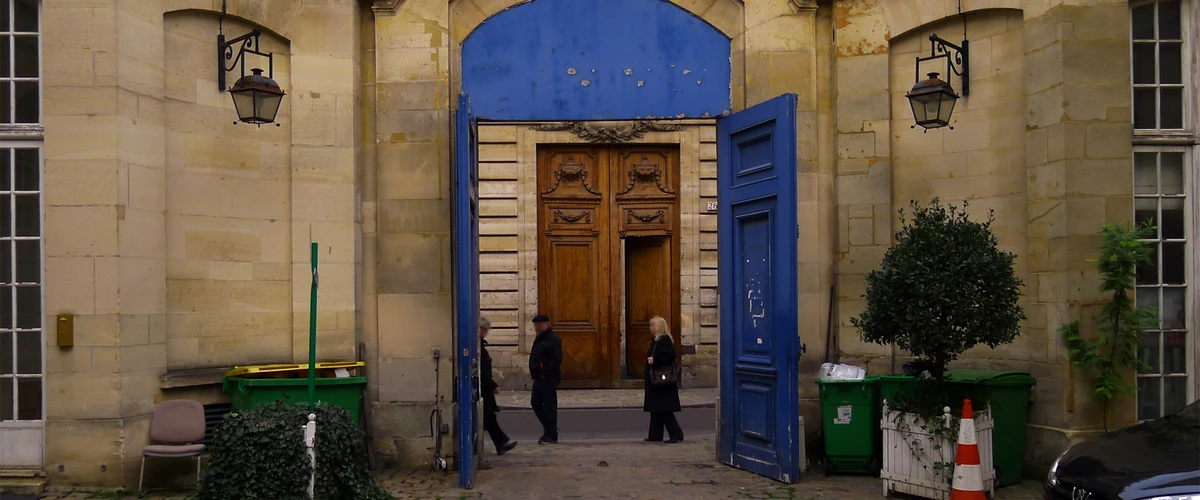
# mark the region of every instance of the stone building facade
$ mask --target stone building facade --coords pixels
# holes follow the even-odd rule
[[[603,287],[581,291],[606,300],[579,386],[629,386],[625,356],[638,327],[639,262],[663,271],[673,321],[691,386],[716,385],[717,322],[716,117],[789,92],[797,95],[799,333],[809,352],[801,361],[802,412],[817,422],[814,375],[826,356],[889,374],[907,359],[903,352],[862,342],[848,320],[863,308],[864,275],[878,266],[909,200],[967,200],[977,217],[994,208],[1001,245],[1017,254],[1028,321],[1014,344],[973,350],[954,365],[1029,371],[1037,377],[1025,455],[1031,469],[1044,468],[1068,444],[1096,433],[1103,423],[1086,374],[1072,368],[1055,329],[1067,320],[1091,320],[1103,300],[1092,264],[1100,224],[1154,215],[1163,227],[1155,243],[1159,264],[1139,278],[1138,302],[1161,307],[1163,319],[1142,350],[1154,370],[1136,376],[1140,394],[1120,400],[1115,420],[1126,423],[1163,414],[1197,398],[1196,273],[1197,59],[1200,7],[1195,0],[447,0],[11,0],[0,3],[0,35],[14,55],[0,71],[6,116],[0,126],[6,230],[0,237],[0,302],[7,302],[0,327],[0,468],[7,474],[44,474],[50,485],[133,485],[154,404],[179,397],[221,404],[220,374],[233,365],[304,361],[308,346],[309,242],[320,243],[319,359],[364,359],[369,377],[367,416],[375,452],[388,465],[429,462],[428,415],[452,389],[453,361],[430,353],[454,350],[451,215],[453,116],[461,90],[493,97],[480,125],[480,307],[495,325],[493,355],[505,388],[523,389],[532,315],[548,306],[544,286],[559,269],[545,259],[553,226],[584,213],[544,213],[554,189],[541,157],[561,152],[636,171],[638,158],[661,154],[667,168],[654,195],[672,215],[658,231],[668,253],[651,255],[612,233],[655,218],[655,212],[608,212],[602,250]],[[273,76],[287,92],[276,127],[236,124],[231,100],[216,84],[215,35],[237,36],[253,28],[263,29],[262,48],[275,54]],[[970,94],[959,101],[949,130],[915,131],[905,94],[916,80],[915,56],[928,54],[933,32],[952,42],[970,40]],[[602,75],[608,65],[537,67],[562,31],[588,36],[670,40],[654,49],[692,61]],[[581,108],[599,90],[629,93],[633,108]],[[539,34],[520,47],[484,42],[518,29]],[[59,346],[55,328],[61,314],[73,320],[74,345]],[[646,7],[658,32],[621,31]],[[656,101],[698,111],[653,117]],[[643,2],[624,13],[605,11],[614,3]],[[620,194],[597,205],[625,209]],[[620,192],[615,173],[600,181]],[[643,84],[657,94],[636,97]]]

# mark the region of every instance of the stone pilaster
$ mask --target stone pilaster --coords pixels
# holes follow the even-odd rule
[[[1031,300],[1025,334],[1048,339],[1044,351],[1034,350],[1032,365],[1038,384],[1030,418],[1027,458],[1044,467],[1064,448],[1102,427],[1103,412],[1092,392],[1090,375],[1072,368],[1058,329],[1066,321],[1081,320],[1089,332],[1104,297],[1098,292],[1099,276],[1087,259],[1096,257],[1101,223],[1129,221],[1132,213],[1131,133],[1129,91],[1129,12],[1127,3],[1115,1],[1090,2],[1087,6],[1056,0],[1045,7],[1025,9],[1026,108],[1028,115],[1026,139],[1026,162],[1028,177],[1028,224],[1030,282],[1026,288]],[[1121,399],[1113,406],[1113,422],[1118,424],[1133,420],[1132,399]]]

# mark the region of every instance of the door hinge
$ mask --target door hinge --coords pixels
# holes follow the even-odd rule
[[[800,236],[800,226],[801,225],[797,224],[796,229],[796,237],[799,238]]]

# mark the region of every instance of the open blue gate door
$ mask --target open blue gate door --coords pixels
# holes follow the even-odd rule
[[[453,209],[453,242],[454,302],[456,322],[456,350],[455,354],[457,419],[457,461],[460,487],[472,489],[477,468],[480,419],[478,412],[479,390],[478,329],[479,307],[479,287],[478,246],[479,236],[477,140],[477,127],[470,110],[470,103],[467,95],[460,95],[455,120],[455,155]]]
[[[720,460],[724,463],[787,483],[799,481],[799,429],[797,287],[796,125],[795,121],[796,95],[786,94],[718,120],[719,280],[720,332]]]

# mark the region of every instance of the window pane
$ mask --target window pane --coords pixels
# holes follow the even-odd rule
[[[40,378],[20,378],[17,383],[18,398],[17,417],[18,420],[41,420],[42,412],[42,382]]]
[[[1183,329],[1186,325],[1186,288],[1164,288],[1162,292],[1162,301],[1161,308],[1159,312],[1163,329]]]
[[[1151,243],[1152,253],[1150,259],[1150,263],[1137,266],[1137,285],[1155,285],[1159,283],[1157,274],[1158,250],[1159,243]]]
[[[1157,153],[1150,153],[1138,152],[1134,154],[1135,170],[1135,194],[1157,194]]]
[[[12,281],[12,268],[11,264],[12,254],[12,240],[0,241],[0,284],[10,284]],[[7,326],[0,326],[1,329]]]
[[[1144,420],[1158,418],[1160,414],[1159,402],[1160,402],[1160,378],[1138,378],[1138,420]]]
[[[0,148],[0,191],[10,191],[10,149]]]
[[[0,286],[0,328],[10,329],[14,326],[12,321],[13,315],[12,287],[6,286]]]
[[[10,203],[11,195],[2,195],[0,198],[0,237],[11,237],[11,208]]]
[[[1185,204],[1183,198],[1164,198],[1162,201],[1162,210],[1160,228],[1160,233],[1164,239],[1184,239],[1185,236],[1184,231],[1185,216],[1184,209]]]
[[[18,240],[16,243],[16,275],[17,281],[24,283],[40,283],[41,279],[41,249],[39,240]],[[9,265],[8,261],[0,262],[0,266],[5,266]],[[6,246],[8,242],[2,242],[0,246]]]
[[[13,358],[14,354],[13,333],[6,331],[0,331],[0,375],[9,375],[13,373]]]
[[[38,149],[17,149],[15,152],[15,190],[22,191],[39,191],[40,187],[39,176],[40,176],[39,153]]]
[[[1180,4],[1179,0],[1158,1],[1158,39],[1168,39],[1170,40],[1181,39],[1181,27]]]
[[[17,332],[17,373],[22,374],[41,374],[42,370],[42,346],[41,331],[36,332]]]
[[[0,420],[14,420],[15,415],[14,410],[13,399],[14,380],[9,378],[0,378]]]
[[[1157,106],[1155,89],[1134,89],[1134,126],[1138,129],[1151,129],[1156,128],[1156,108]]]
[[[1160,128],[1165,129],[1178,129],[1182,128],[1182,94],[1183,90],[1180,88],[1162,88],[1161,93]],[[18,91],[22,85],[18,83]]]
[[[36,195],[16,195],[16,218],[15,236],[39,236],[40,226],[40,216],[39,197]]]
[[[41,286],[17,286],[17,327],[23,329],[33,329],[40,328],[42,324],[41,293]]]
[[[1155,45],[1152,41],[1148,43],[1135,43],[1132,49],[1133,83],[1138,84],[1155,84]]]
[[[1179,43],[1160,43],[1159,76],[1159,83],[1166,84],[1182,84],[1182,45]]]
[[[38,82],[14,82],[15,88],[15,117],[16,123],[38,123],[40,120],[40,102]]]
[[[11,103],[10,92],[11,82],[4,81],[6,82],[0,82],[0,123],[11,123]]]
[[[1158,310],[1159,302],[1159,288],[1143,287],[1136,288],[1136,303],[1138,308],[1152,308],[1156,311]],[[1157,328],[1157,324],[1153,326]]]
[[[1171,415],[1176,413],[1183,409],[1188,403],[1187,394],[1187,377],[1171,377],[1164,379],[1164,415]]]
[[[23,35],[14,37],[14,65],[13,72],[16,77],[36,78],[39,74],[39,63],[38,40],[36,35]]]
[[[0,31],[9,31],[11,26],[10,27],[9,18],[10,0],[0,0]]]
[[[10,46],[11,37],[4,35],[0,37],[0,77],[4,77],[6,78],[11,76],[11,69]]]
[[[25,32],[35,32],[39,31],[38,13],[38,0],[15,0],[14,11],[14,31]]]
[[[1187,373],[1187,356],[1186,352],[1187,344],[1187,334],[1183,332],[1171,332],[1163,334],[1165,339],[1164,345],[1163,368],[1163,373],[1172,374],[1178,374]]]
[[[1132,18],[1132,39],[1142,39],[1147,40],[1155,38],[1154,4],[1147,4],[1133,9]]]
[[[1186,264],[1185,243],[1162,243],[1162,279],[1164,284],[1186,284],[1185,272]]]
[[[1183,164],[1184,154],[1176,152],[1165,152],[1160,154],[1161,164],[1161,194],[1183,194]]]
[[[1158,202],[1158,198],[1135,198],[1135,222],[1140,224],[1148,221],[1157,226],[1159,225],[1157,210]]]
[[[1159,374],[1161,368],[1159,360],[1160,354],[1160,339],[1161,333],[1155,332],[1149,332],[1145,334],[1139,350],[1139,359],[1148,366],[1140,373]]]

